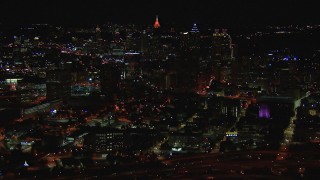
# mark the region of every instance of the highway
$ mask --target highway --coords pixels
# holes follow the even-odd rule
[[[239,152],[223,154],[205,154],[189,156],[182,156],[172,157],[172,159],[161,161],[166,166],[159,169],[149,168],[132,171],[118,172],[117,174],[109,175],[103,175],[103,177],[112,178],[146,177],[150,176],[154,178],[159,177],[168,177],[173,179],[190,178],[208,178],[212,177],[219,178],[230,178],[234,177],[247,178],[264,178],[268,179],[272,178],[281,179],[292,174],[297,174],[299,168],[307,168],[319,167],[319,160],[315,159],[291,159],[278,161],[276,158],[279,151],[253,151],[251,152]],[[290,156],[294,156],[301,153],[290,153]],[[307,154],[318,154],[315,152],[310,152]],[[290,168],[291,174],[288,175]]]

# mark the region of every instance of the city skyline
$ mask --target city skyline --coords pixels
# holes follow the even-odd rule
[[[315,1],[284,0],[280,1],[252,0],[172,1],[151,1],[95,0],[89,1],[14,0],[0,2],[0,63],[0,179],[186,179],[275,179],[316,179],[320,177],[319,167],[320,153],[320,17]]]

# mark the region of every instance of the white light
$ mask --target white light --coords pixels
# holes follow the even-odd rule
[[[26,167],[29,167],[29,164],[25,161],[23,165]]]
[[[172,148],[173,151],[181,151],[183,149],[181,148]]]

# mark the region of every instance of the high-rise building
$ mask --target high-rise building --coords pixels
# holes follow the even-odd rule
[[[196,24],[193,24],[193,25],[192,29],[188,32],[181,32],[180,35],[180,47],[182,51],[190,51],[195,49],[199,49],[200,47],[200,32]]]
[[[189,32],[181,32],[180,35],[180,49],[183,51],[187,51],[189,48],[189,41],[190,37],[189,36]]]
[[[95,30],[96,35],[95,33],[96,37],[97,42],[98,41],[101,41],[102,40],[101,31],[100,27],[98,25]]]
[[[125,51],[128,52],[139,52],[140,50],[141,42],[140,35],[139,37],[138,33],[129,33],[126,37],[125,47]]]
[[[46,95],[48,100],[58,99],[63,98],[63,99],[71,95],[71,89],[72,75],[71,71],[61,70],[53,70],[51,71],[47,71],[46,76],[46,90],[47,94]]]
[[[147,33],[145,29],[141,34],[141,46],[140,50],[143,54],[144,53],[147,51],[147,48],[149,44],[149,38]]]
[[[212,52],[212,60],[209,66],[212,67],[213,75],[215,79],[216,80],[224,83],[228,83],[232,81],[232,64],[234,59],[233,52],[233,47],[231,43],[232,41],[231,36],[228,34],[226,29],[221,29],[223,30],[216,29],[214,35],[213,33]]]
[[[201,53],[200,52],[200,32],[196,24],[194,24],[189,32],[181,32],[180,35],[180,52],[178,60],[175,63],[176,81],[176,89],[179,91],[190,92],[194,91],[197,87],[197,78],[199,74],[200,66]]]
[[[100,153],[108,153],[123,150],[124,146],[124,132],[120,130],[108,128],[98,127],[94,127],[91,132],[87,135],[85,136],[84,141],[84,147],[86,151]]]
[[[226,63],[230,62],[233,58],[233,48],[231,44],[232,40],[230,35],[228,34],[226,29],[222,29],[222,31],[221,31],[218,29],[216,29],[214,34],[213,35],[213,45],[212,43],[213,49],[212,60],[219,63]]]
[[[143,31],[142,35],[141,36],[141,51],[145,59],[156,60],[154,59],[159,59],[162,54],[160,53],[164,50],[163,49],[161,46],[160,40],[161,38],[161,29],[157,28],[158,29],[154,29],[151,31]]]
[[[155,29],[160,28],[160,24],[159,21],[158,16],[157,14],[156,19],[154,25],[154,27]]]
[[[200,48],[200,32],[198,28],[196,23],[194,23],[192,28],[190,32],[189,33],[190,36],[189,41],[189,45],[190,49],[196,49]]]
[[[141,74],[141,70],[142,71],[139,65],[141,60],[141,53],[126,53],[124,57],[125,63],[125,70],[123,74],[123,79],[132,78],[136,77],[139,74]]]

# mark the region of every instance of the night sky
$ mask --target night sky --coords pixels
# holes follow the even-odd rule
[[[216,24],[237,26],[242,25],[258,25],[281,24],[291,24],[289,23],[299,24],[320,23],[320,12],[318,8],[316,0],[196,0],[191,1],[185,0],[133,0],[129,1],[119,0],[1,0],[0,22],[7,23],[46,23],[69,24],[82,24],[103,23],[111,21],[117,23],[138,23],[145,24],[152,23],[156,14],[159,14],[162,24],[171,23],[179,24],[196,22],[208,24]]]

